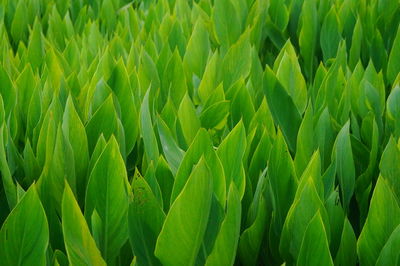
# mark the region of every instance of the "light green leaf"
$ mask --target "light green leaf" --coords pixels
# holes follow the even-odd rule
[[[223,59],[222,66],[222,77],[224,89],[226,91],[238,80],[241,78],[246,79],[250,72],[251,68],[251,45],[249,39],[249,33],[247,30],[240,38],[236,43],[231,46],[226,54]],[[224,0],[219,2],[226,1]]]
[[[301,20],[302,24],[300,32],[299,39],[300,53],[304,61],[304,66],[305,72],[307,77],[313,80],[314,68],[316,67],[315,56],[317,48],[318,28],[318,17],[316,5],[316,2],[312,0],[305,0],[302,7],[301,16]]]
[[[207,129],[220,129],[224,127],[226,123],[226,120],[229,114],[230,105],[230,101],[220,101],[213,104],[201,112],[200,116],[201,126]]]
[[[253,223],[247,228],[243,232],[240,237],[238,250],[240,261],[245,265],[256,265],[256,264],[260,250],[262,240],[265,230],[267,229],[265,225],[267,224],[268,217],[266,200],[264,199],[263,195],[260,195],[258,206],[256,212],[256,216]]]
[[[387,120],[388,124],[392,127],[392,132],[396,137],[400,137],[400,107],[399,109],[400,103],[400,86],[395,86],[397,87],[393,88],[388,97],[386,102]]]
[[[297,175],[300,176],[303,172],[307,165],[310,157],[313,153],[315,149],[315,143],[314,145],[315,138],[313,122],[313,109],[311,103],[307,109],[305,113],[304,117],[301,123],[297,137],[296,153],[294,163]]]
[[[89,152],[92,153],[95,147],[97,141],[101,134],[107,141],[111,136],[111,135],[116,133],[118,125],[117,116],[114,106],[113,101],[112,95],[110,95],[101,105],[93,115],[88,122],[85,127],[88,141]]]
[[[250,123],[255,113],[254,107],[253,100],[250,94],[250,89],[244,85],[244,79],[241,79],[235,84],[240,83],[239,88],[237,89],[232,101],[230,113],[231,115],[232,125],[237,124],[242,118],[246,129],[248,129]],[[230,89],[233,89],[237,86],[235,85]]]
[[[297,179],[292,159],[288,150],[288,148],[280,130],[278,128],[278,133],[274,145],[271,150],[270,157],[268,164],[268,174],[272,199],[273,197],[273,204],[272,202],[274,212],[271,227],[274,233],[279,236],[285,220],[285,218],[289,209],[292,204],[296,192],[297,184]]]
[[[126,222],[128,207],[128,195],[127,188],[128,180],[124,162],[120,153],[116,139],[112,136],[97,161],[90,175],[87,187],[85,207],[85,218],[89,222],[95,210],[101,220],[101,228],[99,234],[98,245],[106,261],[113,261],[118,254],[122,246],[128,238],[128,230]]]
[[[180,165],[184,155],[184,151],[180,149],[168,127],[161,117],[158,117],[157,123],[157,127],[159,134],[161,143],[164,153],[164,154],[173,173],[175,175]]]
[[[400,27],[399,25],[397,32],[396,37],[393,43],[391,51],[389,57],[387,68],[387,78],[390,83],[393,84],[400,71],[400,64],[398,59],[400,56]]]
[[[320,43],[324,59],[325,63],[328,59],[335,57],[338,49],[341,38],[341,30],[337,14],[333,4],[329,12],[325,17],[321,28],[320,37]]]
[[[49,240],[49,230],[46,216],[38,195],[34,183],[28,190],[9,215],[1,227],[0,236],[0,256],[3,265],[46,265],[46,256]]]
[[[69,261],[70,264],[77,265],[91,265],[95,266],[107,265],[102,258],[85,220],[71,190],[67,183],[65,186],[62,202],[62,223],[65,245]]]
[[[385,178],[380,176],[376,184],[371,201],[367,219],[360,235],[358,239],[357,248],[360,265],[375,265],[384,246],[395,229],[400,223],[400,208],[397,202],[397,199]]]
[[[179,120],[187,145],[190,146],[190,145],[197,133],[200,127],[200,121],[198,117],[197,116],[195,108],[188,94],[185,94],[180,104],[178,111],[178,116]]]
[[[104,149],[107,144],[107,142],[102,134],[100,136],[97,141],[96,145],[90,159],[88,167],[88,176],[91,173],[94,166]]]
[[[165,215],[149,186],[140,174],[135,174],[132,185],[133,199],[129,207],[128,221],[129,227],[130,242],[134,253],[137,258],[137,265],[160,265],[160,263],[154,255],[154,251],[157,238],[161,230],[165,217]]]
[[[380,173],[385,180],[392,189],[394,194],[397,196],[397,200],[400,205],[400,181],[398,177],[400,176],[400,165],[396,162],[400,162],[400,150],[394,138],[390,137],[389,141],[382,154],[379,166]]]
[[[297,262],[297,265],[334,265],[330,254],[328,242],[324,225],[319,210],[316,215],[312,218],[307,227],[303,238],[299,255]]]
[[[158,237],[155,252],[155,254],[160,260],[163,265],[194,265],[203,239],[206,228],[211,205],[212,193],[212,185],[211,174],[207,166],[203,157],[195,167],[186,184],[171,207],[168,213],[161,231]],[[178,250],[176,247],[180,247]]]
[[[346,213],[349,211],[349,206],[351,198],[354,192],[355,182],[355,167],[353,157],[352,149],[350,139],[350,134],[349,130],[350,122],[347,122],[342,128],[339,133],[335,142],[334,149],[332,155],[332,160],[336,160],[336,169],[338,181],[339,181],[341,196],[342,203]]]
[[[14,208],[17,203],[17,188],[13,180],[9,167],[7,163],[6,152],[4,143],[5,137],[5,125],[3,124],[0,128],[0,166],[1,164],[0,170],[2,177],[2,184],[7,199],[8,205],[10,210]]]
[[[240,196],[238,191],[235,185],[231,183],[228,194],[227,201],[227,209],[224,221],[222,222],[220,230],[218,234],[213,248],[211,253],[207,259],[206,265],[233,265],[235,261],[236,253],[239,237],[240,232],[241,214],[241,207]]]
[[[148,162],[152,161],[157,162],[159,155],[158,145],[156,137],[153,128],[150,110],[149,102],[149,98],[150,88],[146,93],[141,106],[140,117],[141,124],[140,129],[141,133],[144,143],[145,151],[147,158]]]
[[[346,217],[344,220],[343,231],[342,231],[340,244],[335,260],[335,265],[356,265],[357,259],[357,240],[352,227],[348,219]]]
[[[31,32],[27,49],[29,63],[31,64],[33,69],[37,69],[41,67],[45,53],[44,49],[44,45],[42,37],[42,28],[41,24],[38,19],[36,19]]]
[[[213,55],[210,58],[207,64],[202,78],[199,85],[198,92],[199,97],[203,104],[204,103],[205,103],[209,97],[210,97],[214,90],[217,85],[217,64],[219,59],[219,55],[218,51],[215,51]]]
[[[120,119],[124,128],[126,138],[125,142],[126,146],[126,154],[129,154],[132,150],[135,144],[137,136],[139,132],[138,120],[138,116],[136,108],[134,102],[134,98],[129,79],[128,73],[122,59],[119,59],[112,73],[108,83],[116,95],[121,109],[121,114]]]
[[[270,5],[268,9],[269,16],[271,17],[271,21],[275,24],[280,31],[280,32],[284,32],[288,24],[289,20],[289,13],[286,7],[285,2],[277,0],[270,1]]]
[[[32,98],[32,94],[34,93],[34,90],[37,85],[37,79],[34,75],[34,74],[30,65],[27,65],[23,70],[22,72],[18,77],[15,82],[16,87],[18,88],[17,93],[17,99],[19,110],[20,115],[24,124],[27,123],[29,105]]]
[[[352,69],[354,69],[360,60],[362,49],[363,34],[363,30],[361,21],[360,16],[357,16],[357,20],[355,25],[354,28],[352,37],[350,50],[349,55],[349,64]]]
[[[263,91],[266,97],[268,104],[270,110],[276,124],[280,127],[288,145],[289,149],[292,151],[296,151],[296,142],[298,130],[300,126],[301,122],[301,117],[296,106],[293,101],[293,100],[278,80],[272,70],[267,66],[265,71],[263,80],[264,84],[263,87]]]
[[[26,42],[25,41],[27,40],[28,30],[28,24],[29,22],[28,17],[26,14],[27,7],[26,5],[27,1],[18,1],[16,7],[11,26],[11,35],[14,41],[14,44],[18,45],[20,41]]]
[[[161,93],[165,101],[169,95],[171,98],[176,108],[178,108],[187,90],[185,75],[181,58],[177,50],[175,50],[166,67],[163,77],[161,86]]]
[[[87,180],[86,179],[87,171],[87,167],[89,163],[89,159],[88,142],[86,134],[85,128],[75,108],[72,97],[70,95],[67,100],[66,105],[64,112],[62,126],[63,132],[66,138],[70,144],[73,154],[74,164],[75,165],[76,183],[79,201],[82,202],[85,194]]]
[[[393,232],[380,253],[380,254],[376,263],[377,266],[394,265],[398,265],[398,264],[400,260],[400,254],[398,251],[400,247],[400,226],[399,224]]]
[[[245,187],[245,177],[241,175],[241,173],[243,166],[243,162],[242,162],[246,148],[246,134],[243,122],[241,120],[224,139],[219,146],[217,152],[218,156],[220,159],[224,169],[226,184],[226,188],[228,189],[232,181],[235,184],[239,192],[240,198],[242,198],[244,193]],[[235,147],[234,151],[232,151],[232,147]]]
[[[5,118],[8,119],[12,110],[13,109],[16,102],[16,91],[12,81],[9,75],[1,64],[0,65],[0,84],[2,84],[2,86],[0,86],[0,93],[2,97],[3,101],[5,114]]]
[[[291,97],[298,110],[300,114],[303,114],[307,104],[307,89],[306,85],[305,80],[301,72],[300,66],[298,62],[296,57],[285,52],[281,60],[278,68],[276,72],[276,76],[277,78],[286,90]]]
[[[312,178],[309,178],[302,188],[297,190],[295,200],[288,212],[282,232],[279,249],[284,259],[289,262],[296,261],[301,251],[301,245],[306,232],[307,226],[317,212],[320,212],[325,228],[327,237],[330,235],[329,226],[328,228],[329,222],[327,214],[322,202],[318,195]]]
[[[313,180],[315,187],[319,197],[324,200],[324,186],[323,181],[321,175],[321,161],[319,151],[320,150],[316,150],[312,155],[308,163],[299,180],[299,183],[297,189],[301,191],[304,185],[307,183],[309,178]]]
[[[222,0],[220,1],[216,1],[214,7],[212,11],[212,18],[214,29],[216,36],[216,38],[219,44],[224,47],[228,47],[235,42],[239,37],[241,33],[241,23],[235,8],[231,0]]]
[[[186,48],[186,52],[183,60],[183,64],[185,69],[187,68],[195,75],[200,78],[202,77],[207,63],[208,56],[210,51],[210,47],[209,36],[205,23],[202,18],[199,18],[194,26],[192,34],[189,40]]]
[[[203,154],[210,170],[210,174],[212,175],[213,187],[214,192],[221,206],[225,206],[226,196],[226,184],[223,166],[217,154],[214,150],[209,134],[205,129],[200,129],[188,150],[187,150],[176,174],[171,197],[171,204],[173,203],[184,187],[192,171],[193,166],[198,162]]]

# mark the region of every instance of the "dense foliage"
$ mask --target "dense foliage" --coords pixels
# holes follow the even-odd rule
[[[396,0],[161,0],[132,1],[115,0],[0,0],[0,265],[218,265],[400,265],[400,2]]]

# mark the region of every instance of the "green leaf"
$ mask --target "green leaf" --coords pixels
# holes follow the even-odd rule
[[[320,43],[324,59],[325,63],[328,59],[335,57],[338,49],[341,38],[341,30],[337,14],[333,4],[329,12],[325,17],[321,28],[320,37]]]
[[[323,181],[321,175],[321,161],[320,157],[319,150],[316,150],[312,155],[308,163],[299,180],[299,183],[297,189],[301,191],[303,187],[308,181],[309,177],[313,180],[315,187],[319,197],[324,200],[324,186]]]
[[[360,16],[357,16],[357,20],[355,25],[354,28],[352,37],[350,50],[349,55],[349,64],[352,69],[354,69],[358,63],[360,59],[362,50],[363,32],[362,24],[361,21]]]
[[[398,163],[396,163],[400,161],[400,150],[396,143],[395,139],[392,136],[389,141],[382,154],[379,166],[380,173],[391,187],[395,195],[397,196],[398,202],[400,205],[400,181],[398,177],[400,176],[400,167]]]
[[[268,218],[267,207],[266,201],[262,195],[260,195],[258,206],[256,210],[256,216],[253,223],[247,228],[243,232],[240,237],[238,250],[240,261],[245,265],[256,265],[261,246],[262,239],[265,231]]]
[[[273,146],[271,150],[270,157],[268,164],[268,174],[272,199],[273,197],[273,209],[274,211],[271,228],[273,228],[275,234],[279,236],[287,214],[295,195],[297,186],[297,179],[292,159],[289,153],[287,145],[280,130],[278,128],[278,133]]]
[[[92,153],[98,139],[102,134],[107,141],[111,136],[111,135],[116,133],[118,125],[117,116],[114,106],[112,95],[110,95],[101,105],[93,115],[88,122],[85,127],[88,141],[89,152]]]
[[[352,227],[348,219],[346,217],[344,220],[343,231],[342,231],[340,244],[335,260],[335,265],[356,265],[357,259],[357,240]]]
[[[332,188],[325,197],[325,201],[324,203],[329,219],[329,227],[331,232],[330,237],[330,242],[329,242],[332,258],[338,257],[338,251],[341,244],[345,246],[346,243],[343,244],[341,240],[344,226],[345,214],[341,204],[340,203],[340,199],[339,192]],[[347,252],[347,250],[344,251]]]
[[[0,166],[0,171],[2,175],[2,184],[7,199],[8,205],[10,210],[14,208],[17,203],[17,188],[15,184],[14,183],[7,161],[5,147],[4,143],[5,135],[5,127],[3,123],[0,128],[0,162],[1,168]]]
[[[102,258],[85,220],[71,190],[66,183],[62,200],[62,223],[64,240],[69,262],[70,264],[79,265],[107,265]]]
[[[315,149],[315,143],[314,145],[315,138],[313,122],[313,109],[311,103],[307,109],[305,113],[304,117],[301,123],[297,137],[296,153],[294,163],[297,175],[300,176],[303,172],[307,165],[310,157],[313,153]]]
[[[229,114],[230,105],[230,101],[220,101],[213,104],[201,112],[200,116],[201,126],[207,129],[220,129],[224,127],[226,123],[226,120]]]
[[[199,85],[198,89],[198,93],[199,97],[203,104],[204,103],[205,103],[209,97],[210,97],[214,90],[217,85],[217,64],[219,60],[219,54],[217,50],[210,58],[207,64],[202,78]]]
[[[235,261],[236,253],[236,249],[237,249],[240,231],[241,215],[241,207],[240,196],[238,191],[235,185],[231,183],[228,194],[227,201],[227,209],[224,221],[222,222],[220,230],[218,234],[213,248],[211,254],[207,257],[206,265],[233,265]]]
[[[161,231],[158,237],[155,252],[155,254],[160,260],[163,265],[193,265],[199,252],[206,228],[211,205],[212,193],[212,185],[211,174],[207,166],[203,157],[195,167],[186,184],[171,207],[168,213]],[[176,247],[180,247],[178,250]]]
[[[169,166],[174,175],[175,175],[180,165],[184,155],[184,151],[180,149],[168,127],[161,117],[158,117],[157,123],[157,127],[162,147]]]
[[[228,47],[235,42],[239,37],[241,33],[241,24],[238,15],[234,6],[231,0],[223,0],[219,1],[216,1],[214,7],[212,11],[212,19],[216,38],[219,44],[224,47]]]
[[[178,112],[178,116],[179,120],[187,145],[190,146],[190,145],[197,133],[200,127],[200,121],[198,117],[197,116],[195,108],[188,94],[185,94],[179,107]]]
[[[312,0],[305,0],[302,7],[301,16],[301,20],[302,24],[300,32],[299,39],[300,53],[304,61],[304,66],[305,72],[307,77],[313,80],[314,69],[316,66],[315,60],[315,56],[317,48],[318,32],[318,17],[316,5],[316,2]]]
[[[58,212],[61,210],[62,194],[64,190],[65,181],[67,181],[74,193],[76,193],[76,186],[75,167],[72,148],[69,142],[64,135],[60,124],[56,131],[54,147],[50,147],[50,145],[46,148],[53,149],[45,151],[48,155],[39,180],[38,182],[38,186],[41,197],[52,201],[51,202],[43,201],[47,212],[50,205],[50,208],[55,208]],[[50,224],[52,221],[50,218],[49,220]]]
[[[16,102],[16,91],[14,86],[9,76],[9,75],[1,64],[0,67],[0,84],[2,84],[2,86],[0,86],[0,93],[2,97],[4,105],[5,117],[7,120],[12,110],[13,109]]]
[[[184,67],[189,69],[195,75],[200,78],[202,77],[207,63],[208,56],[210,52],[210,48],[209,35],[205,23],[202,18],[199,18],[194,26],[192,34],[189,40],[186,48],[186,52],[184,57],[183,62]]]
[[[240,38],[236,43],[231,46],[226,54],[223,59],[222,66],[222,75],[223,85],[226,92],[235,82],[241,78],[245,79],[250,74],[252,58],[251,57],[251,47],[249,39],[249,33],[247,30]],[[224,0],[219,2],[226,1]]]
[[[141,106],[140,117],[141,125],[140,130],[143,140],[146,154],[148,162],[152,161],[156,162],[158,160],[159,154],[157,139],[153,130],[152,120],[151,118],[149,102],[149,98],[150,88],[146,93]]]
[[[169,211],[171,195],[174,181],[174,176],[170,169],[170,168],[164,158],[161,155],[157,164],[156,173],[155,171],[156,178],[161,190],[163,200],[163,204],[165,212]]]
[[[41,66],[45,55],[43,39],[42,38],[42,28],[41,24],[38,19],[36,19],[31,32],[30,35],[28,46],[28,51],[27,49],[29,63],[30,63],[33,69],[39,69]]]
[[[387,100],[386,104],[387,118],[388,125],[391,126],[391,131],[396,137],[400,137],[400,110],[399,106],[400,102],[400,86],[395,86],[397,87],[393,88],[388,97]]]
[[[153,164],[153,162],[151,162],[148,167],[145,174],[144,178],[151,189],[151,190],[158,202],[161,207],[162,209],[163,207],[163,203],[160,186],[159,185],[156,178],[155,173],[155,168]],[[139,174],[139,173],[136,169],[136,173],[134,174]]]
[[[146,181],[140,175],[136,174],[134,177],[132,185],[133,199],[130,204],[128,218],[130,242],[134,253],[137,258],[137,265],[160,265],[160,263],[154,255],[154,251],[157,238],[161,230],[165,217],[165,215],[158,202]]]
[[[150,86],[152,90],[155,90],[159,88],[160,88],[160,78],[155,64],[153,59],[150,56],[143,48],[142,51],[140,55],[140,63],[138,69],[138,79],[140,84],[141,92],[141,98],[146,92],[146,91]]]
[[[400,255],[398,251],[400,247],[400,225],[398,225],[389,238],[385,245],[382,249],[378,258],[376,265],[380,266],[389,265],[395,265],[399,263]]]
[[[315,127],[315,140],[317,144],[320,151],[321,159],[323,168],[322,169],[326,170],[330,164],[331,156],[335,138],[328,107],[326,107],[322,112],[318,119],[317,123]]]
[[[332,156],[332,160],[336,160],[336,169],[338,181],[340,186],[341,198],[345,211],[348,212],[351,198],[354,192],[355,182],[355,169],[352,150],[350,139],[349,126],[351,122],[347,122],[342,128],[339,133],[335,142],[334,149]]]
[[[36,158],[32,148],[29,140],[28,140],[25,146],[23,153],[23,159],[24,161],[23,166],[26,177],[25,178],[26,182],[30,184],[31,183],[39,176],[40,176],[40,170],[37,159]]]
[[[267,65],[264,75],[264,83],[263,90],[267,100],[269,108],[276,124],[280,127],[290,150],[295,152],[296,146],[296,142],[298,130],[300,126],[301,122],[301,117],[299,113],[297,108],[294,103],[293,100],[277,79],[275,75],[271,69]]]
[[[397,202],[397,199],[385,178],[380,176],[376,184],[371,201],[367,219],[358,240],[357,247],[359,262],[362,265],[375,265],[384,246],[395,229],[400,223],[400,208]]]
[[[88,175],[90,175],[94,166],[104,149],[107,144],[107,142],[102,134],[101,136],[99,137],[93,152],[90,159],[88,169]]]
[[[17,93],[17,100],[19,108],[21,118],[23,123],[26,124],[27,122],[29,106],[34,90],[37,85],[37,80],[34,74],[30,65],[27,65],[19,76],[15,82],[16,87],[18,88]]]
[[[326,235],[329,236],[330,234],[328,225],[329,223],[326,211],[321,200],[318,195],[314,182],[312,178],[308,178],[308,179],[304,186],[297,190],[294,202],[290,208],[286,218],[281,237],[279,249],[282,256],[287,262],[296,261],[301,251],[302,242],[306,232],[307,226],[314,216],[319,212],[325,225]]]
[[[89,162],[88,140],[87,139],[85,128],[75,108],[72,97],[70,95],[67,100],[64,112],[62,126],[63,132],[66,138],[70,144],[73,154],[74,163],[75,169],[77,190],[78,194],[78,198],[83,201],[85,193],[87,180],[86,181],[87,169]]]
[[[26,1],[18,1],[16,7],[11,26],[11,35],[14,41],[14,44],[18,45],[20,41],[25,42],[26,42],[28,35],[28,26],[29,22],[28,18],[26,14],[27,7],[26,5]]]
[[[242,118],[246,129],[248,129],[250,123],[255,113],[254,107],[253,100],[250,94],[250,89],[245,86],[243,78],[237,82],[240,83],[239,87],[236,91],[235,95],[230,106],[231,108],[230,112],[232,121],[232,125],[237,124]],[[232,89],[236,86],[234,85],[231,89]]]
[[[400,27],[399,25],[396,36],[393,43],[392,48],[390,52],[389,58],[387,66],[387,78],[390,83],[390,84],[394,84],[394,82],[400,71],[400,64],[398,60],[400,56]]]
[[[243,122],[241,120],[224,139],[219,146],[217,151],[218,157],[219,157],[224,168],[225,177],[226,183],[226,188],[228,189],[232,181],[235,184],[239,192],[240,198],[242,198],[244,193],[245,187],[245,177],[241,173],[243,166],[243,159],[246,148],[246,134]],[[231,147],[235,147],[235,151],[232,151]]]
[[[297,265],[334,265],[330,254],[328,242],[324,225],[319,211],[317,214],[312,218],[307,227],[302,242],[297,262]]]
[[[284,2],[278,0],[274,0],[270,2],[270,5],[268,9],[268,12],[271,18],[271,21],[277,26],[280,31],[280,32],[284,32],[288,24],[289,20],[289,13]]]
[[[0,255],[2,262],[6,265],[46,265],[46,254],[49,241],[49,231],[45,213],[35,188],[35,185],[32,185],[9,215],[1,227],[0,236]]]
[[[293,100],[293,101],[297,108],[299,113],[303,114],[307,104],[307,89],[306,85],[305,80],[301,72],[300,66],[297,59],[294,55],[289,55],[288,53],[284,52],[282,59],[280,61],[278,68],[276,72],[276,76],[279,81],[286,90]]]
[[[163,76],[162,83],[162,87],[161,93],[165,101],[169,95],[170,96],[176,108],[178,108],[187,90],[185,75],[181,58],[177,50],[175,50],[167,65]]]
[[[126,138],[126,154],[129,154],[132,150],[135,144],[139,129],[138,122],[138,116],[135,104],[134,103],[134,98],[129,79],[128,73],[122,59],[119,59],[112,73],[108,83],[116,95],[121,108],[121,114],[120,119],[123,125]]]
[[[210,170],[210,174],[212,175],[213,187],[214,192],[221,206],[225,206],[226,196],[226,184],[223,166],[213,147],[209,134],[205,129],[200,129],[188,150],[187,150],[176,174],[171,195],[171,203],[173,203],[184,187],[192,171],[193,166],[202,158],[203,154]]]
[[[116,139],[112,136],[97,161],[90,175],[87,187],[85,207],[85,216],[88,223],[92,214],[96,211],[101,221],[101,226],[99,234],[98,245],[106,261],[110,262],[118,255],[119,251],[128,237],[128,230],[126,222],[128,207],[128,195],[127,188],[128,180],[124,162],[120,153]]]

